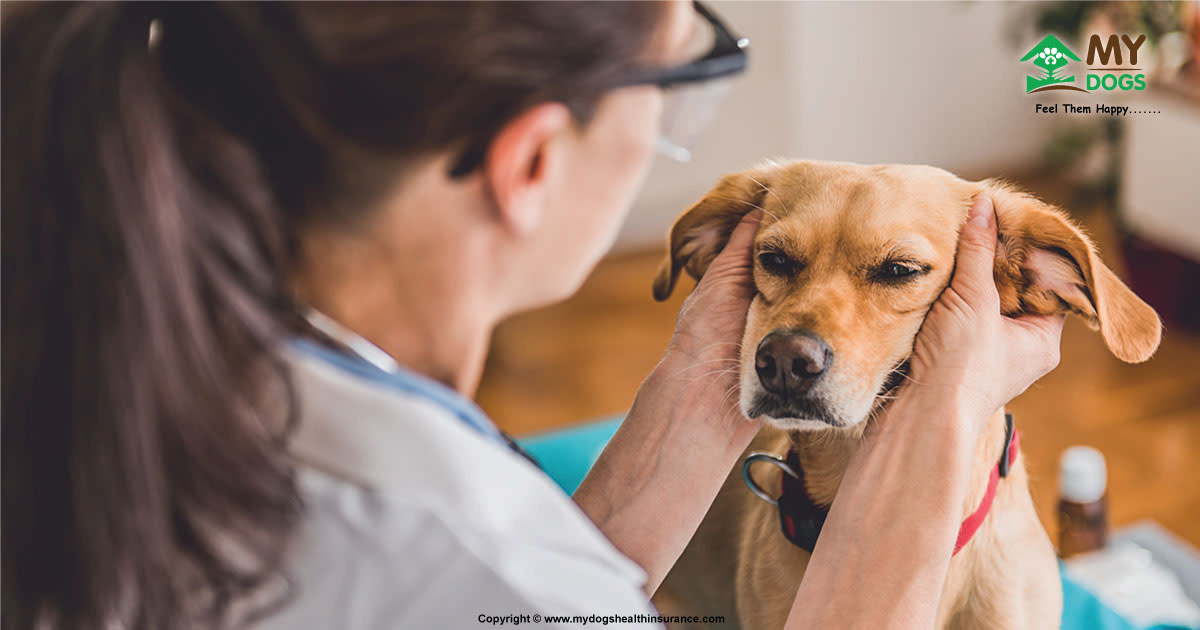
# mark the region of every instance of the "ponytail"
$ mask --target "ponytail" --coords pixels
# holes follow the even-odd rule
[[[1,613],[4,628],[197,627],[217,625],[233,603],[273,575],[300,510],[290,469],[280,453],[280,406],[269,407],[262,395],[281,375],[271,360],[284,307],[283,239],[275,206],[261,188],[253,155],[172,96],[148,39],[157,3],[6,4],[3,8],[2,233],[2,466],[3,560]]]

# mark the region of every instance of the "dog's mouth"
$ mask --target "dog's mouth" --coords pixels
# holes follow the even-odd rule
[[[755,397],[747,417],[756,418],[762,416],[775,420],[810,420],[820,422],[835,427],[840,427],[844,424],[828,407],[824,402],[810,398],[785,399],[773,394],[764,392]]]
[[[844,427],[854,423],[847,423],[844,418],[820,398],[808,396],[783,398],[775,394],[763,391],[755,396],[747,414],[750,418],[765,417],[778,421],[796,420],[801,421],[814,421],[833,427]],[[879,391],[876,395],[873,407],[876,411],[887,404],[901,387],[911,371],[911,364],[909,356],[896,363],[888,372]]]

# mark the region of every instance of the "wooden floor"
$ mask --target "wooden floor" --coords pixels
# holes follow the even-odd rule
[[[1137,367],[1123,364],[1108,353],[1098,335],[1071,318],[1064,333],[1061,366],[1009,405],[1022,431],[1022,449],[1033,480],[1033,495],[1041,518],[1054,538],[1057,460],[1064,447],[1083,443],[1100,449],[1108,459],[1110,515],[1115,526],[1150,517],[1194,545],[1200,546],[1200,336],[1167,329],[1157,356]],[[666,304],[651,300],[650,282],[662,254],[661,250],[606,259],[579,293],[567,302],[514,318],[498,329],[477,399],[504,430],[519,435],[568,425],[627,409],[642,379],[650,372],[667,344],[686,285]],[[1121,273],[1111,224],[1102,210],[1081,215],[1107,262]],[[1060,204],[1053,185],[1030,186],[1048,200]]]

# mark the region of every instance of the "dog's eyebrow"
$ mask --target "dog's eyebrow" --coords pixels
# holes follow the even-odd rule
[[[933,256],[932,247],[926,242],[915,240],[908,240],[894,241],[880,248],[881,254],[874,262],[881,262],[893,260],[903,260],[925,264]]]
[[[757,245],[757,250],[770,249],[774,249],[784,251],[790,254],[794,257],[798,257],[801,249],[796,241],[788,235],[777,231],[764,235]]]
[[[764,238],[759,242],[758,247],[763,250],[770,249],[785,249],[786,245],[783,240],[773,236],[769,236]]]

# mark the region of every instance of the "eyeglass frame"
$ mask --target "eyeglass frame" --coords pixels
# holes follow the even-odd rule
[[[713,29],[714,41],[712,49],[701,57],[679,65],[662,68],[649,68],[635,72],[625,79],[615,82],[611,89],[641,85],[653,85],[665,89],[678,85],[712,80],[744,72],[747,65],[749,39],[734,35],[716,13],[700,0],[693,0],[692,4],[697,13],[706,20]],[[460,178],[472,172],[481,165],[484,156],[469,150],[456,161],[449,174],[452,179]]]
[[[704,3],[699,0],[693,0],[692,6],[709,24],[713,29],[715,41],[711,50],[699,58],[673,67],[645,69],[616,84],[614,87],[624,87],[636,85],[655,85],[661,88],[666,88],[681,84],[707,81],[743,72],[747,65],[749,39],[734,35],[716,13]]]

